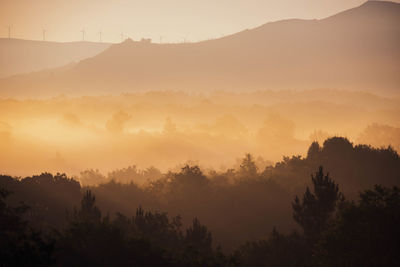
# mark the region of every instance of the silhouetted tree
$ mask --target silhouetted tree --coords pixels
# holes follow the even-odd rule
[[[400,190],[398,187],[388,188],[377,185],[373,190],[367,190],[361,193],[359,203],[348,202],[340,207],[337,218],[330,228],[324,233],[316,251],[316,257],[320,266],[365,266],[369,267],[376,266],[400,266],[400,242],[400,232],[399,228],[400,222]]]
[[[186,244],[199,250],[200,251],[208,252],[212,251],[212,239],[211,234],[208,230],[206,226],[200,224],[199,220],[196,217],[193,221],[192,225],[187,229],[185,239]]]
[[[112,222],[108,216],[102,218],[99,210],[95,204],[95,197],[87,190],[82,200],[80,209],[75,211],[74,215],[67,228],[59,235],[56,258],[58,266],[170,266],[170,260],[164,257],[163,249],[153,246],[150,241],[136,234],[136,231],[127,231],[135,226],[126,219],[122,219],[120,215],[117,221]],[[123,227],[124,225],[123,221],[127,222],[127,227]]]
[[[341,137],[334,137],[326,139],[323,145],[323,152],[332,156],[342,155],[341,156],[350,156],[353,149],[353,145],[347,138]]]
[[[49,266],[53,264],[53,260],[52,256],[53,250],[53,242],[44,238],[43,237],[40,232],[36,231],[29,226],[27,222],[22,219],[22,215],[29,209],[26,205],[22,205],[15,207],[8,206],[5,200],[10,194],[10,192],[0,187],[0,266]]]
[[[66,221],[66,210],[71,209],[78,204],[81,196],[81,188],[79,183],[63,174],[58,173],[55,175],[48,173],[43,173],[40,175],[35,175],[31,177],[27,177],[22,179],[17,179],[7,176],[0,176],[0,186],[4,187],[14,192],[8,200],[11,205],[16,205],[21,201],[31,208],[22,216],[35,228],[47,232],[53,228],[62,228]]]
[[[180,216],[173,217],[171,221],[165,212],[163,213],[146,211],[139,207],[136,212],[136,215],[132,219],[132,224],[134,228],[134,232],[135,236],[143,239],[148,240],[153,244],[166,250],[171,253],[176,253],[176,250],[180,249],[183,237],[180,228],[182,224]]]
[[[321,166],[314,176],[311,176],[313,185],[313,194],[307,186],[307,188],[304,194],[301,202],[297,195],[292,205],[293,209],[293,218],[303,229],[306,236],[314,241],[327,226],[328,222],[336,208],[337,203],[342,200],[343,196],[339,191],[338,185],[329,177],[329,172],[325,176]]]
[[[239,176],[245,178],[253,178],[257,177],[258,173],[258,169],[255,161],[252,155],[250,154],[246,154],[241,163],[239,171]]]
[[[307,159],[316,159],[321,151],[321,148],[318,142],[314,141],[310,146],[307,153]]]
[[[185,201],[190,201],[192,205],[196,205],[201,203],[201,199],[208,190],[209,188],[209,181],[198,166],[193,166],[185,165],[181,170],[181,172],[177,173],[171,173],[165,185],[166,189],[167,198],[174,203],[186,204]],[[192,218],[195,216],[191,216]]]
[[[238,260],[241,266],[261,266],[274,266],[293,267],[297,266],[300,267],[307,266],[307,260],[308,246],[303,237],[296,232],[286,235],[280,233],[274,228],[269,238],[269,239],[252,242],[248,242],[235,252],[235,256]]]
[[[92,195],[91,190],[87,190],[82,200],[81,201],[81,206],[79,210],[75,210],[74,219],[78,221],[86,222],[91,223],[96,223],[100,222],[101,218],[101,213],[98,207],[95,206],[95,197],[96,196]]]
[[[179,265],[186,266],[228,266],[230,261],[221,253],[218,248],[215,252],[212,247],[212,237],[211,233],[206,226],[202,225],[198,219],[194,218],[191,226],[186,230],[186,234],[184,240],[184,249],[181,254],[178,258]]]

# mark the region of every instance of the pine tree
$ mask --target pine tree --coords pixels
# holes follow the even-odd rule
[[[292,205],[293,209],[293,219],[303,228],[305,236],[311,240],[315,240],[323,230],[327,227],[329,220],[334,212],[339,201],[343,201],[343,195],[339,191],[338,185],[329,177],[329,172],[324,176],[322,165],[313,177],[313,175],[311,176],[313,185],[313,192],[307,187],[306,191],[301,202],[297,195]]]

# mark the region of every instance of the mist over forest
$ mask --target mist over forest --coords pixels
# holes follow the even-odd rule
[[[113,170],[135,165],[142,169],[155,166],[163,171],[179,168],[184,162],[195,162],[204,168],[222,170],[238,164],[238,159],[246,153],[254,154],[262,168],[281,160],[283,156],[306,155],[307,147],[314,141],[323,142],[327,137],[344,136],[356,144],[361,143],[381,147],[390,146],[397,151],[400,147],[400,99],[387,98],[367,93],[330,90],[311,90],[307,91],[264,91],[249,93],[218,92],[211,94],[192,94],[181,92],[150,92],[114,96],[80,97],[75,98],[64,96],[40,100],[0,100],[0,130],[2,151],[0,165],[4,173],[21,176],[49,171],[64,172],[77,176],[86,169],[98,169],[105,175]]]
[[[12,36],[13,24],[8,26],[8,38],[0,38],[0,266],[235,266],[320,267],[330,266],[359,267],[400,266],[400,93],[400,2],[368,1],[358,6],[321,19],[284,19],[221,37],[197,42],[186,41],[171,43],[142,38],[125,38],[121,32],[121,43],[102,43],[102,30],[98,30],[99,42],[85,41],[86,28],[81,28],[82,42],[46,42],[46,29],[42,29],[43,41],[17,39]],[[25,3],[15,7],[15,2],[4,0],[11,9],[36,8],[44,3]],[[37,12],[16,16],[27,25]],[[88,2],[64,3],[66,7],[81,7]],[[132,3],[124,2],[123,9],[130,10]],[[112,7],[121,9],[121,3],[115,0]],[[103,20],[110,22],[111,14]]]

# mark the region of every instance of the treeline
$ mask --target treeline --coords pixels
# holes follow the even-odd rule
[[[19,179],[7,176],[0,176],[0,185],[3,189],[1,206],[2,234],[8,236],[14,251],[5,250],[3,256],[11,260],[25,249],[32,250],[22,254],[39,256],[37,260],[54,265],[77,265],[74,260],[94,265],[144,265],[148,261],[152,265],[193,266],[383,266],[379,263],[399,263],[395,254],[399,233],[395,226],[399,221],[399,190],[391,187],[400,185],[400,160],[397,152],[390,148],[375,149],[364,145],[354,146],[345,138],[336,137],[326,140],[322,147],[317,143],[311,144],[306,159],[295,155],[263,170],[259,170],[252,156],[247,154],[238,169],[230,169],[223,173],[212,171],[205,173],[197,166],[185,166],[180,172],[170,172],[141,186],[132,183],[124,184],[112,181],[96,186],[82,188],[79,183],[63,174],[45,174]],[[330,171],[329,175],[323,173],[321,166]],[[319,169],[310,181],[309,175]],[[20,206],[21,201],[30,207]],[[20,255],[16,260],[25,260]]]
[[[181,228],[181,221],[180,217],[169,218],[166,213],[162,213],[146,211],[139,207],[133,217],[127,217],[119,213],[112,219],[108,215],[104,217],[95,203],[95,198],[90,191],[86,191],[79,208],[74,210],[67,218],[67,224],[60,230],[53,229],[46,233],[39,231],[30,225],[23,217],[29,207],[22,205],[15,207],[8,206],[5,201],[10,192],[1,188],[0,195],[0,250],[1,266],[221,266],[230,265],[231,260],[226,257],[218,250],[212,249],[212,235],[195,217],[191,226],[183,232]]]
[[[224,255],[219,248],[213,248],[211,232],[195,218],[190,226],[183,233],[180,216],[169,218],[166,213],[144,211],[140,206],[133,217],[127,217],[119,213],[113,218],[108,215],[104,216],[96,205],[95,198],[89,190],[84,194],[80,207],[68,215],[66,226],[61,230],[53,230],[46,234],[36,230],[23,219],[23,215],[29,208],[23,205],[11,207],[4,201],[10,193],[4,189],[0,189],[0,256],[2,260],[1,266],[396,266],[400,265],[398,224],[400,223],[400,191],[398,187],[388,188],[376,185],[373,190],[367,190],[361,193],[358,202],[346,201],[337,184],[320,168],[312,179],[313,189],[307,188],[302,198],[296,196],[292,204],[293,218],[303,230],[284,235],[274,228],[269,238],[257,241],[248,242],[229,255]]]

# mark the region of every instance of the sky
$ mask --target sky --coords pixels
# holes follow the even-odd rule
[[[127,37],[137,40],[144,38],[150,38],[155,42],[180,42],[185,41],[192,42],[219,37],[259,26],[267,22],[293,18],[310,19],[320,19],[362,4],[366,0],[0,0],[0,37],[8,37],[8,26],[11,25],[11,37],[15,38],[39,40],[43,39],[43,30],[46,29],[45,40],[65,42],[82,40],[82,30],[85,30],[85,41],[100,41],[100,31],[103,42],[119,42]]]

